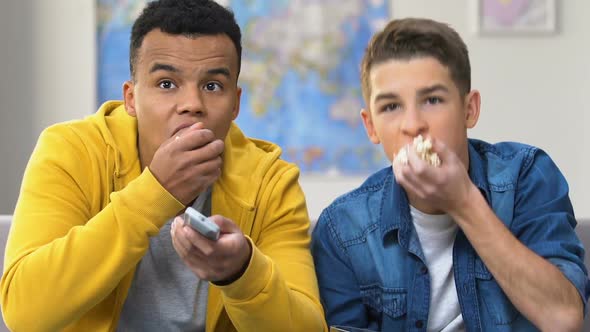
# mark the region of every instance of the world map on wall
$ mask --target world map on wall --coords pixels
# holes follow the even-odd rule
[[[385,166],[387,162],[380,147],[374,145],[368,140],[359,113],[364,104],[361,96],[359,66],[366,46],[371,36],[387,22],[389,15],[389,0],[225,0],[218,3],[232,8],[243,33],[243,56],[239,84],[243,89],[240,114],[236,122],[246,135],[275,142],[283,149],[283,158],[299,165],[304,173],[357,174],[368,173]],[[122,83],[129,79],[128,52],[131,25],[146,4],[147,0],[97,0],[98,68],[98,102],[122,98]]]

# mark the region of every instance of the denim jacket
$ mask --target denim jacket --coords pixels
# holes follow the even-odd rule
[[[312,236],[312,252],[328,325],[345,325],[385,331],[426,331],[428,318],[430,293],[430,280],[421,246],[411,218],[408,200],[404,190],[396,183],[390,166],[372,175],[358,188],[338,198],[322,212]],[[517,143],[490,144],[482,141],[469,139],[470,176],[498,217],[524,245],[559,268],[578,290],[585,307],[590,289],[586,269],[583,262],[584,249],[574,230],[576,222],[568,194],[567,182],[549,156],[540,149]],[[535,327],[515,308],[471,245],[463,232],[459,229],[453,246],[453,265],[456,289],[466,329],[470,331],[535,331]]]

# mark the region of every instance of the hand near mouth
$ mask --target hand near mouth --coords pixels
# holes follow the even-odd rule
[[[212,131],[204,128],[204,124],[200,122],[189,126],[180,127],[173,136],[164,142],[155,153],[149,168],[152,173],[164,188],[177,199],[186,206],[192,202],[196,197],[214,183],[221,174],[222,160],[221,155],[224,149],[224,144],[222,140],[216,139]]]

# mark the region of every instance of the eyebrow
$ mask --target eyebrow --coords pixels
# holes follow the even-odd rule
[[[431,94],[435,92],[441,92],[448,93],[450,92],[448,88],[445,86],[441,84],[435,84],[435,85],[421,89],[418,91],[418,95],[421,96],[427,95]]]
[[[150,69],[150,74],[155,72],[158,71],[165,71],[174,73],[178,73],[181,71],[180,70],[172,65],[160,63],[155,63]],[[207,70],[206,74],[211,75],[222,75],[228,77],[226,78],[230,78],[230,71],[228,68],[224,67],[220,67],[218,68],[214,68]]]
[[[226,78],[230,78],[230,71],[228,68],[224,67],[218,67],[220,68],[215,68],[207,70],[207,74],[212,75],[222,75],[228,77]]]
[[[149,74],[153,73],[157,71],[164,71],[176,73],[180,72],[180,70],[172,65],[159,63],[155,63],[150,69]]]
[[[383,99],[389,100],[392,99],[399,99],[399,95],[395,93],[379,93],[375,98],[375,102],[377,102]]]
[[[418,90],[418,96],[423,96],[431,94],[435,92],[441,92],[450,93],[449,89],[445,86],[441,84],[435,84],[435,85]],[[386,92],[388,93],[384,93],[378,94],[375,98],[375,102],[385,99],[385,100],[398,99],[400,98],[398,94],[396,93],[390,92]]]

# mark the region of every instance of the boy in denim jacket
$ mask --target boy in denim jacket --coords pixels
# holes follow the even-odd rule
[[[328,324],[350,326],[387,331],[526,331],[539,329],[546,331],[575,331],[581,329],[588,293],[587,271],[583,263],[584,248],[574,232],[576,222],[568,194],[568,185],[558,168],[546,153],[536,147],[515,143],[491,143],[467,138],[467,129],[476,125],[480,112],[480,93],[470,87],[470,66],[467,48],[458,34],[445,24],[425,19],[403,19],[393,21],[373,37],[364,56],[361,69],[363,95],[366,105],[361,114],[369,139],[376,144],[380,144],[393,165],[372,175],[358,188],[340,197],[324,210],[313,233],[312,250]],[[438,156],[440,165],[430,164],[411,144],[419,135],[432,142],[431,152]],[[406,158],[394,158],[401,150]]]

